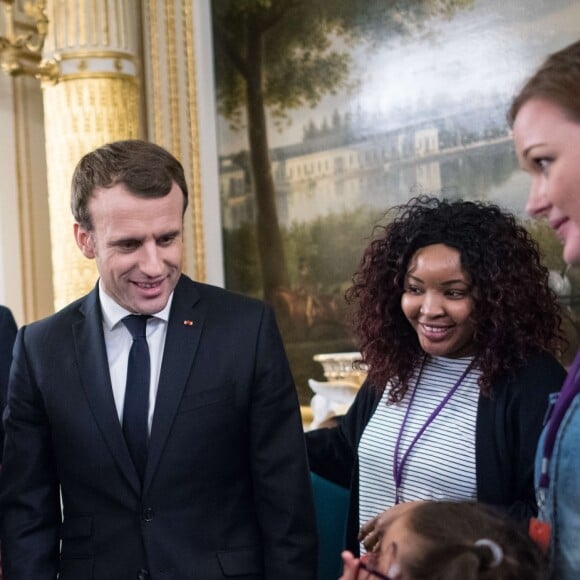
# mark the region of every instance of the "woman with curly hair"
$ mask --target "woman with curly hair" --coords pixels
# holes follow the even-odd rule
[[[553,356],[561,345],[559,306],[548,284],[548,270],[542,266],[537,244],[513,216],[485,203],[418,197],[397,208],[395,217],[387,226],[380,228],[364,254],[346,298],[357,306],[356,327],[363,362],[368,368],[368,378],[339,426],[306,433],[311,471],[351,489],[346,546],[357,554],[359,526],[383,510],[402,502],[431,499],[476,500],[499,507],[520,521],[536,513],[533,480],[533,460],[549,393],[559,390],[566,372]]]
[[[355,558],[348,552],[343,552],[344,572],[341,580],[548,580],[547,562],[540,549],[519,527],[493,510],[477,503],[440,501],[436,502],[415,502],[399,505],[408,509],[401,510],[394,508],[388,512],[390,517],[382,520],[379,529],[381,540],[377,550],[359,560]]]

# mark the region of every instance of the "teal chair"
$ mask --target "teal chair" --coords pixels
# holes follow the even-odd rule
[[[344,547],[349,495],[349,490],[311,472],[311,478],[314,497],[316,519],[317,523],[319,555],[318,560],[318,580],[335,580],[342,574],[342,568],[340,554]]]

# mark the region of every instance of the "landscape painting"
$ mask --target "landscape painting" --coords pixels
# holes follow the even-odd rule
[[[505,116],[512,95],[546,55],[580,38],[580,4],[575,0],[420,0],[401,2],[382,0],[211,0],[216,88],[220,193],[227,288],[264,299],[274,307],[290,359],[301,403],[307,404],[311,396],[306,379],[322,377],[322,368],[311,359],[316,354],[357,350],[350,328],[351,311],[343,298],[375,225],[384,223],[386,210],[420,193],[452,198],[479,199],[496,203],[523,218],[528,178],[519,170]],[[558,243],[543,226],[529,225],[544,250],[547,265],[563,277]],[[568,271],[561,297],[574,328],[575,278]]]

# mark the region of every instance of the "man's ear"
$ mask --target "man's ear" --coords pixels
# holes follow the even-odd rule
[[[77,245],[81,251],[84,256],[89,259],[95,259],[94,241],[93,237],[90,231],[87,230],[79,224],[75,222],[74,227],[74,235]]]

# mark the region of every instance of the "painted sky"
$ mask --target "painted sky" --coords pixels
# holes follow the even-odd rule
[[[362,46],[353,53],[352,78],[357,80],[357,89],[351,93],[324,98],[315,109],[306,108],[289,112],[290,121],[279,131],[270,123],[270,146],[277,147],[302,141],[304,125],[311,120],[319,124],[336,109],[342,113],[359,110],[371,113],[386,113],[399,107],[408,108],[432,99],[454,101],[469,100],[474,94],[498,93],[509,97],[547,54],[564,46],[580,37],[580,2],[573,0],[475,0],[473,8],[461,11],[450,21],[433,20],[427,27],[428,33],[425,37],[394,41],[383,47],[370,48]],[[244,131],[232,134],[223,118],[217,122],[220,154],[228,154],[247,148]]]

